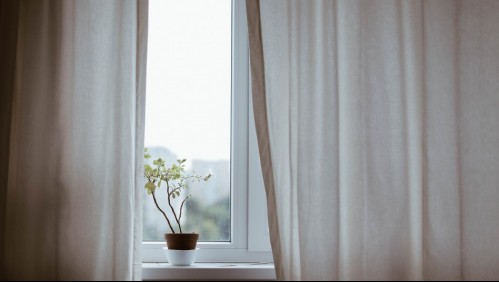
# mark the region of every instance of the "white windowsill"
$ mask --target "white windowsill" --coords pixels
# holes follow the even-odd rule
[[[220,281],[251,280],[276,280],[274,267],[273,263],[197,263],[190,266],[183,267],[179,266],[175,266],[165,263],[143,263],[143,280],[146,281],[171,280],[216,280]]]

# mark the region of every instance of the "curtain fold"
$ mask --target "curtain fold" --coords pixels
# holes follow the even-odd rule
[[[3,58],[15,58],[15,89],[2,90],[2,97],[12,97],[11,112],[2,112],[2,123],[10,124],[10,129],[2,129],[2,140],[8,138],[7,150],[9,154],[2,155],[2,162],[8,162],[8,167],[2,166],[2,173],[8,173],[7,184],[1,187],[5,199],[2,248],[2,278],[18,280],[140,280],[141,208],[141,180],[145,95],[145,65],[147,33],[147,1],[102,1],[22,0],[17,7],[9,7],[8,14],[19,15],[18,21],[2,28],[9,32],[16,31],[7,45],[15,44],[15,48],[1,54]],[[2,71],[2,76],[12,74],[11,70]]]
[[[495,1],[349,1],[251,0],[247,2],[253,82],[254,107],[263,170],[267,189],[271,235],[278,278],[289,280],[498,280],[499,246],[496,242],[499,231],[499,130],[499,58],[496,53],[499,47],[499,3]]]
[[[262,36],[259,1],[246,1],[248,17],[247,17],[250,55],[251,75],[251,88],[254,89],[252,95],[252,101],[255,115],[255,125],[257,133],[259,151],[261,162],[263,180],[264,180],[267,198],[267,205],[269,229],[271,230],[270,237],[274,261],[280,261],[281,247],[277,214],[273,171],[272,166],[272,157],[270,151],[270,143],[268,122],[267,107],[265,88],[265,71],[262,41]],[[276,277],[283,277],[283,265],[279,263],[275,264]]]
[[[19,1],[0,1],[0,43],[0,52],[1,56],[0,73],[0,144],[0,280],[5,280],[4,273],[3,253],[4,249],[3,240],[4,242],[6,206],[7,201],[6,196],[7,189],[10,142],[12,104],[14,86],[16,50],[17,44],[18,19]]]

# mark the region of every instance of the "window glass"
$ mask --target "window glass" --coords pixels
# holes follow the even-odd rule
[[[184,232],[200,232],[200,241],[231,241],[231,175],[230,171],[231,163],[231,0],[208,1],[204,0],[149,0],[149,26],[146,121],[145,144],[153,158],[161,157],[170,165],[178,159],[187,159],[187,169],[201,175],[211,172],[215,176],[208,182],[193,183],[185,196],[190,195],[182,215],[182,227]],[[144,192],[144,241],[162,241],[165,233],[170,232],[165,219],[157,209],[152,198]],[[161,188],[157,193],[157,199],[162,208],[170,214],[165,189]],[[175,201],[177,210],[181,201]]]

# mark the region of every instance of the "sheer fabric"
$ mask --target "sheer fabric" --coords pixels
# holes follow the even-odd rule
[[[268,198],[271,234],[278,279],[294,280],[499,280],[499,204],[499,79],[499,16],[499,1],[313,1],[249,0],[248,4],[255,115]]]
[[[0,192],[1,207],[2,253],[2,278],[16,280],[140,280],[141,209],[142,181],[141,167],[143,142],[145,53],[147,38],[147,1],[22,0],[24,1],[1,1],[2,41],[2,79],[2,120]]]

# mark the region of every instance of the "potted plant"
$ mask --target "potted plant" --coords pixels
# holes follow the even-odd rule
[[[183,192],[189,188],[189,183],[195,182],[208,181],[213,175],[209,173],[203,177],[198,175],[194,172],[190,173],[186,172],[185,167],[186,159],[178,159],[176,163],[168,166],[163,159],[159,158],[152,161],[152,167],[149,163],[144,165],[144,176],[146,180],[145,187],[147,194],[151,195],[157,208],[164,217],[171,232],[165,234],[165,238],[167,245],[167,255],[169,262],[175,265],[189,265],[193,261],[199,235],[195,233],[184,233],[182,229],[182,225],[181,221],[186,201],[189,199],[190,195],[183,196]],[[170,216],[162,209],[156,196],[156,191],[162,187],[166,189],[167,197],[166,201],[171,212]],[[152,158],[146,147],[144,154],[144,158],[148,160]],[[174,201],[180,201],[180,208],[176,209],[174,206]],[[177,230],[173,227],[176,226]]]

